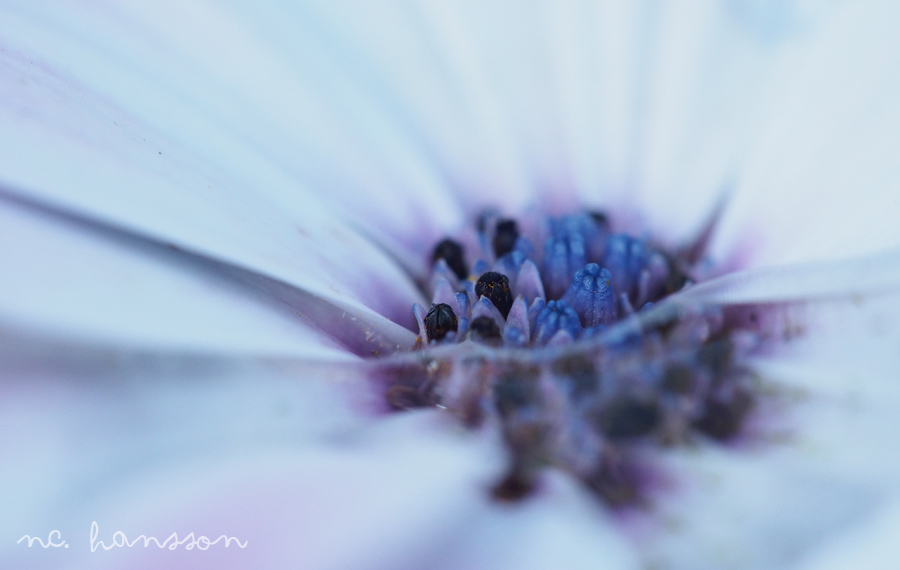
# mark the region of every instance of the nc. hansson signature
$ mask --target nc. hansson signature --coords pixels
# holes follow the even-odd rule
[[[193,531],[179,541],[178,534],[174,532],[161,543],[156,537],[141,535],[130,541],[122,531],[116,531],[112,536],[112,541],[108,545],[102,541],[98,541],[99,527],[96,521],[92,521],[90,532],[90,551],[94,552],[99,548],[109,550],[113,548],[133,547],[141,543],[145,548],[153,544],[160,549],[165,548],[174,550],[183,545],[185,550],[191,550],[196,547],[200,550],[205,550],[223,540],[225,547],[231,546],[232,541],[242,549],[247,546],[248,541],[242,542],[234,537],[228,537],[224,534],[213,540],[203,535],[195,537]],[[69,544],[62,538],[59,530],[52,530],[45,541],[39,537],[23,536],[18,540],[17,544],[27,541],[28,547],[32,547],[36,541],[43,548],[69,548]]]

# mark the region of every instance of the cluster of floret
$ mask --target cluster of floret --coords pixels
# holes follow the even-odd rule
[[[630,315],[684,284],[687,277],[677,258],[649,245],[646,241],[623,233],[610,233],[605,215],[585,213],[547,220],[539,250],[529,238],[521,235],[516,220],[487,217],[477,235],[471,263],[467,263],[465,250],[461,244],[451,239],[442,240],[433,251],[433,275],[431,281],[432,307],[426,311],[420,304],[413,307],[419,324],[421,341],[431,343],[471,340],[513,346],[565,344],[584,336],[589,337],[625,316]]]
[[[506,499],[520,498],[535,488],[542,468],[552,466],[570,473],[613,505],[636,501],[646,474],[635,459],[646,442],[672,446],[702,436],[725,441],[738,435],[755,401],[753,378],[741,364],[741,356],[755,341],[746,309],[732,314],[714,306],[679,307],[677,311],[659,312],[666,297],[691,284],[697,260],[695,248],[671,251],[646,239],[612,231],[606,216],[598,213],[581,213],[535,223],[522,233],[516,220],[485,215],[466,245],[447,238],[434,247],[430,287],[431,309],[415,304],[421,350],[389,370],[387,400],[394,409],[434,406],[450,410],[471,426],[493,421],[502,431],[510,456],[510,472],[494,489],[495,496]]]

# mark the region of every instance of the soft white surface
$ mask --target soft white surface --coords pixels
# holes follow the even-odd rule
[[[797,570],[840,570],[864,567],[875,570],[890,570],[900,566],[900,552],[897,548],[897,537],[900,533],[900,502],[896,498],[885,501],[866,519],[836,538],[832,543],[823,546],[797,566]]]
[[[404,317],[417,291],[382,251],[330,214],[300,180],[239,130],[239,125],[265,126],[264,115],[252,115],[229,85],[205,74],[197,75],[189,62],[162,58],[171,49],[191,49],[174,41],[165,50],[153,49],[153,41],[166,42],[159,34],[176,29],[154,27],[152,18],[122,15],[117,21],[118,8],[80,7],[67,14],[61,7],[27,5],[1,7],[0,25],[0,185],[110,221],[121,226],[278,278],[357,310]],[[239,41],[228,30],[214,27],[219,19],[212,14],[201,29],[221,40]],[[241,122],[237,127],[219,119],[227,102],[230,117]],[[188,24],[189,20],[167,13],[165,22]],[[239,85],[261,85],[249,77],[240,77]],[[316,138],[323,130],[298,130]],[[280,93],[276,83],[260,91]],[[293,106],[316,116],[318,110],[302,107]],[[193,40],[205,48],[203,33]],[[218,53],[216,62],[224,63],[226,54]],[[172,74],[157,82],[160,73]]]
[[[830,298],[834,299],[861,298],[868,295],[897,291],[900,287],[900,249],[875,254],[839,260],[816,261],[797,264],[788,264],[737,271],[697,284],[672,297],[688,302],[698,300],[715,303],[726,304],[789,302]]]
[[[571,480],[551,480],[543,501],[500,509],[489,500],[487,490],[504,466],[498,440],[491,434],[459,430],[455,419],[434,411],[405,414],[374,422],[358,412],[366,389],[356,368],[255,362],[243,360],[135,356],[93,368],[83,364],[61,370],[38,368],[5,378],[0,449],[5,459],[0,474],[0,507],[10,515],[0,522],[0,532],[7,536],[42,535],[57,528],[70,549],[25,548],[10,541],[0,545],[0,559],[6,567],[51,568],[340,568],[503,567],[542,568],[552,561],[566,561],[569,568],[595,568],[600,557],[615,568],[637,568],[634,554],[608,518]],[[89,529],[93,520],[99,524],[99,539],[109,545],[116,530],[134,540],[140,533],[164,539],[176,531],[182,539],[190,531],[215,538],[223,533],[249,542],[247,549],[212,547],[207,551],[161,551],[139,547],[90,552]]]
[[[900,244],[900,227],[896,222],[900,213],[900,166],[895,158],[900,142],[900,111],[895,103],[900,95],[900,78],[895,71],[900,63],[900,45],[895,32],[900,22],[900,7],[895,2],[846,2],[803,41],[790,44],[779,56],[777,70],[766,90],[757,137],[747,151],[744,164],[736,177],[734,199],[726,218],[719,253],[734,245],[735,241],[754,254],[757,264],[791,263],[819,259],[839,259],[879,251]]]
[[[863,300],[811,304],[791,322],[805,326],[806,334],[788,342],[774,355],[754,361],[754,368],[778,391],[781,404],[768,412],[755,430],[758,441],[731,448],[704,446],[665,454],[665,461],[675,479],[660,496],[656,524],[643,538],[650,559],[663,568],[705,569],[786,568],[851,567],[849,556],[860,556],[859,561],[874,559],[896,560],[893,545],[883,537],[895,523],[895,500],[900,488],[900,457],[896,452],[897,414],[900,404],[900,328],[900,297],[894,295]]]
[[[118,244],[108,236],[91,234],[53,218],[0,202],[0,307],[0,322],[37,333],[94,341],[125,349],[136,347],[149,350],[177,350],[232,354],[285,355],[314,359],[349,360],[351,354],[302,322],[300,316],[286,307],[280,311],[250,293],[199,267],[192,271],[189,261],[178,262],[177,255],[151,257],[145,250]]]

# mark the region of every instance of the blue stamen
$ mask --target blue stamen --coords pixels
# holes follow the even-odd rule
[[[617,312],[613,286],[611,280],[611,272],[605,268],[601,269],[599,265],[592,263],[587,265],[576,273],[571,285],[564,298],[580,317],[582,325],[586,328],[604,324],[610,324],[616,320]]]
[[[617,234],[610,236],[607,240],[603,264],[611,272],[613,289],[618,292],[627,294],[630,299],[634,297],[641,271],[644,267],[645,257],[645,250],[642,241],[627,235]]]
[[[470,308],[469,299],[468,295],[464,292],[456,292],[455,295],[456,300],[459,311],[458,315],[461,318],[465,317],[466,319],[470,314]]]
[[[534,299],[534,300],[529,307],[528,312],[529,326],[531,331],[535,331],[535,323],[537,317],[546,305],[544,298],[541,297]]]
[[[545,243],[543,270],[546,293],[552,298],[559,298],[566,290],[571,282],[572,277],[579,267],[583,267],[586,261],[586,252],[584,240],[579,234],[562,237],[549,237]]]
[[[525,346],[528,342],[528,338],[525,332],[523,332],[520,328],[512,326],[505,326],[503,333],[503,339],[505,344],[509,346]]]
[[[537,344],[544,344],[551,340],[559,331],[565,331],[570,334],[573,339],[579,336],[582,330],[578,315],[572,307],[565,300],[549,301],[535,318],[533,338]]]
[[[545,282],[549,296],[558,299],[568,288],[575,271],[583,267],[588,260],[598,259],[602,256],[605,231],[605,225],[598,224],[592,217],[586,214],[575,214],[549,221],[549,237],[545,240],[544,261]]]

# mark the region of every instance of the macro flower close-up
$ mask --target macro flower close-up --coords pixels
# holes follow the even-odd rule
[[[634,569],[900,568],[894,542],[900,531],[900,335],[900,9],[890,2],[727,0],[715,2],[517,1],[235,2],[78,2],[55,4],[0,0],[0,538],[0,566],[5,568]]]

